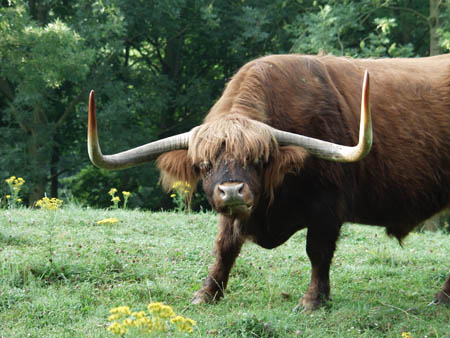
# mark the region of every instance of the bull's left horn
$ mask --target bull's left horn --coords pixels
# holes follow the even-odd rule
[[[135,166],[154,160],[160,155],[171,150],[182,149],[187,149],[188,147],[190,132],[177,135],[156,141],[119,153],[111,155],[104,155],[102,154],[98,139],[96,113],[94,95],[94,91],[91,91],[89,101],[88,134],[87,139],[89,156],[92,163],[99,168],[110,169],[123,169]]]
[[[337,144],[321,140],[287,132],[272,128],[273,135],[280,145],[294,145],[303,147],[313,155],[320,158],[332,161],[341,162],[354,162],[363,159],[370,151],[372,144],[372,125],[369,101],[369,74],[366,70],[364,77],[362,92],[360,129],[359,136],[359,141],[357,145],[352,147]]]

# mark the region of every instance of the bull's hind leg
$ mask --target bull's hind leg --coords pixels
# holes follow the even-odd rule
[[[446,280],[442,288],[442,290],[435,295],[436,301],[440,303],[450,304],[450,275],[449,275]]]
[[[322,228],[311,226],[313,227],[308,228],[306,250],[312,266],[311,280],[308,288],[303,298],[301,298],[299,306],[303,306],[306,310],[312,310],[324,304],[330,298],[330,290],[329,273],[331,261],[336,247],[336,243],[339,233],[339,226]]]
[[[202,288],[193,295],[192,303],[197,304],[215,301],[219,300],[222,297],[228,281],[230,271],[242,247],[244,240],[239,231],[238,221],[225,217],[221,215],[219,219],[219,232],[216,238],[215,245],[215,252],[216,260],[207,277]]]

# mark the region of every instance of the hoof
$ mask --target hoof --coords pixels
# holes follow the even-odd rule
[[[439,291],[435,296],[435,300],[431,303],[436,304],[450,304],[450,295],[443,291]]]
[[[201,290],[200,290],[196,292],[191,300],[191,303],[197,305],[197,304],[201,304],[212,303],[214,299],[208,292]]]
[[[307,311],[309,312],[317,309],[325,305],[327,300],[325,298],[321,297],[310,297],[306,295],[304,297],[300,299],[299,304],[292,310],[295,312],[300,312]]]

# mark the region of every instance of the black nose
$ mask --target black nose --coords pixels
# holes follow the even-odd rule
[[[244,202],[243,197],[244,183],[225,183],[227,184],[222,184],[218,186],[218,194],[224,205],[240,204]]]

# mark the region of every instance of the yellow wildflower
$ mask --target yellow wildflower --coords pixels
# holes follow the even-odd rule
[[[114,224],[118,223],[118,219],[116,218],[105,218],[107,219],[100,220],[95,223],[99,224]]]
[[[6,199],[10,199],[11,197],[11,195],[6,195],[6,197],[5,195]]]
[[[114,195],[117,191],[117,189],[115,188],[111,188],[109,192],[108,193],[109,195],[114,196]]]
[[[186,181],[184,182],[180,181],[176,181],[172,186],[172,189],[177,190],[189,190],[191,187],[190,183]]]
[[[187,318],[182,317],[182,316],[179,315],[171,319],[171,323],[175,324],[177,327],[179,331],[183,331],[191,333],[193,332],[193,330],[192,326],[196,325],[196,323],[194,320]]]
[[[163,304],[162,302],[154,302],[156,303],[152,303],[148,304],[147,308],[151,313],[154,310],[159,310]]]
[[[26,181],[22,178],[20,177],[14,180],[14,185],[18,187],[22,186],[25,182]]]
[[[181,181],[177,181],[172,185],[172,189],[176,189],[180,187],[182,183]]]
[[[116,321],[112,323],[108,328],[109,331],[115,334],[122,335],[126,334],[128,331],[128,329]]]
[[[10,184],[17,178],[14,176],[9,177],[11,178],[5,179],[5,182],[8,184]]]
[[[122,195],[124,196],[124,203],[123,208],[126,209],[127,207],[127,203],[129,198],[131,194],[130,192],[126,191],[122,191]]]
[[[25,183],[25,181],[24,179],[20,177],[16,178],[16,176],[11,176],[10,178],[6,179],[5,180],[6,183],[11,186],[19,188]]]
[[[107,319],[113,323],[107,329],[114,334],[123,335],[127,333],[129,328],[136,328],[143,333],[161,332],[165,332],[169,330],[171,324],[177,327],[179,331],[191,333],[193,332],[193,326],[197,324],[194,320],[180,316],[177,316],[171,307],[160,302],[156,303],[152,303],[147,306],[150,316],[145,311],[131,312],[130,308],[126,306],[120,306],[110,310],[111,315]],[[169,318],[173,318],[170,321]],[[123,320],[120,323],[119,320]]]
[[[120,202],[120,198],[117,196],[114,197],[110,200],[113,202]]]
[[[138,319],[141,319],[146,317],[147,316],[145,311],[141,311],[137,312],[134,312],[132,315]]]
[[[176,194],[174,193],[169,196],[172,198],[176,197]]]
[[[124,320],[122,324],[122,325],[127,326],[133,326],[135,325],[135,321],[133,319],[129,318],[128,318]]]
[[[412,338],[412,336],[411,332],[402,332],[402,338]]]
[[[122,314],[117,314],[118,313],[108,316],[108,321],[115,321],[121,318],[122,316]]]
[[[165,322],[159,317],[154,317],[152,321],[152,329],[155,331],[167,332],[167,328]]]
[[[34,206],[38,207],[42,209],[53,210],[58,210],[58,208],[62,205],[63,201],[59,199],[55,198],[51,198],[45,197],[36,202]]]
[[[120,307],[112,308],[110,311],[110,313],[117,313],[125,315],[130,315],[131,313],[131,311],[129,307],[127,306],[118,306]]]

